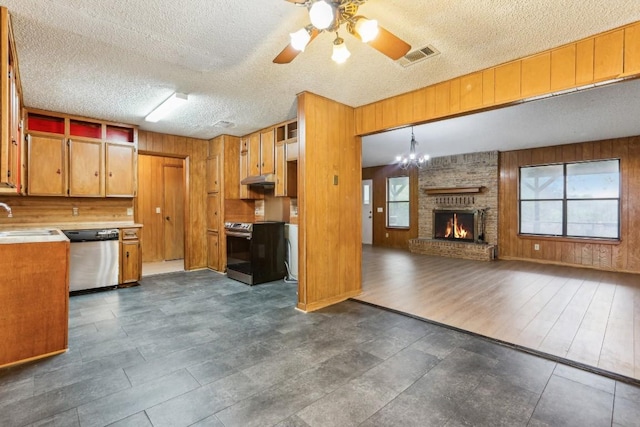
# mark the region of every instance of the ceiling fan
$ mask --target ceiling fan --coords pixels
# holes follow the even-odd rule
[[[291,34],[291,43],[285,47],[272,61],[277,64],[283,64],[290,63],[312,41],[323,31],[336,32],[336,38],[333,43],[333,52],[332,59],[339,63],[344,62],[350,55],[343,39],[339,37],[338,30],[345,23],[347,31],[354,36],[395,61],[405,55],[411,49],[410,45],[387,30],[377,24],[377,20],[371,20],[363,16],[357,15],[358,8],[368,0],[284,0],[308,8],[310,24]]]

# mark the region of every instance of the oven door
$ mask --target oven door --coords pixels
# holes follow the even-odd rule
[[[227,272],[228,276],[247,284],[252,284],[252,272],[253,274],[251,259],[251,234],[231,231],[226,231],[227,257]]]

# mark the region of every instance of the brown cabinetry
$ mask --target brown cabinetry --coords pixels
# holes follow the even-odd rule
[[[136,128],[123,125],[116,125],[88,119],[74,118],[54,113],[29,111],[27,115],[28,143],[27,193],[31,195],[48,196],[93,197],[134,197],[136,193],[136,173],[137,167]],[[61,151],[57,151],[58,143],[61,147]]]
[[[28,140],[28,150],[29,154],[28,167],[29,172],[27,186],[29,195],[40,196],[62,196],[66,194],[65,142],[63,137],[57,136],[47,136],[29,135]]]
[[[275,127],[275,166],[276,182],[274,190],[274,196],[279,197],[285,196],[292,197],[296,197],[297,189],[297,157],[298,152],[297,135],[297,121],[290,121]]]
[[[103,181],[104,183],[103,156],[103,144],[99,141],[83,141],[70,139],[68,144],[69,156],[69,196],[73,197],[84,196],[100,197],[104,194]]]
[[[223,198],[221,195],[221,191],[224,187],[222,183],[221,165],[227,136],[219,136],[209,142],[209,151],[207,159],[207,175],[206,179],[207,199],[206,213],[207,241],[208,249],[207,264],[208,268],[215,270],[222,270],[225,268],[220,266],[220,246],[218,240],[218,230],[222,228],[223,214]]]
[[[208,253],[208,268],[215,270],[219,270],[220,258],[220,253],[219,236],[218,232],[212,231],[207,231],[208,246],[209,250]]]
[[[127,228],[121,229],[120,256],[120,283],[123,284],[138,282],[141,278],[142,267],[141,260],[141,256],[139,232],[140,228]]]
[[[271,174],[275,172],[274,157],[274,145],[275,141],[274,136],[274,129],[270,129],[260,133],[260,155],[261,159],[260,166],[260,174]]]
[[[0,328],[0,367],[22,361],[48,356],[62,352],[67,348],[68,326],[68,308],[69,288],[68,283],[69,241],[24,243],[12,244],[0,244],[0,271],[4,272],[0,285],[1,316]]]
[[[17,58],[9,14],[6,8],[0,7],[0,14],[0,188],[0,192],[22,193],[21,182],[24,170],[22,158],[24,151],[22,121],[22,95],[19,75]]]
[[[106,162],[105,195],[108,197],[135,197],[135,150],[134,146],[116,144],[107,142],[106,145]]]

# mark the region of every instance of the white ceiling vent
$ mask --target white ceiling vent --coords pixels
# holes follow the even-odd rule
[[[221,120],[212,125],[215,127],[224,128],[230,128],[235,127],[235,124],[232,122]]]
[[[427,45],[427,46],[411,51],[401,58],[395,61],[404,67],[408,67],[424,60],[431,57],[438,55],[440,52],[431,45]]]

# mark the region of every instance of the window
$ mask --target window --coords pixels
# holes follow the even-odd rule
[[[409,176],[402,176],[400,177],[392,177],[387,179],[387,227],[398,228],[408,228],[410,224],[410,203]]]
[[[619,160],[611,160],[524,167],[520,168],[520,234],[526,234],[577,237],[606,238],[619,239],[620,181]]]

